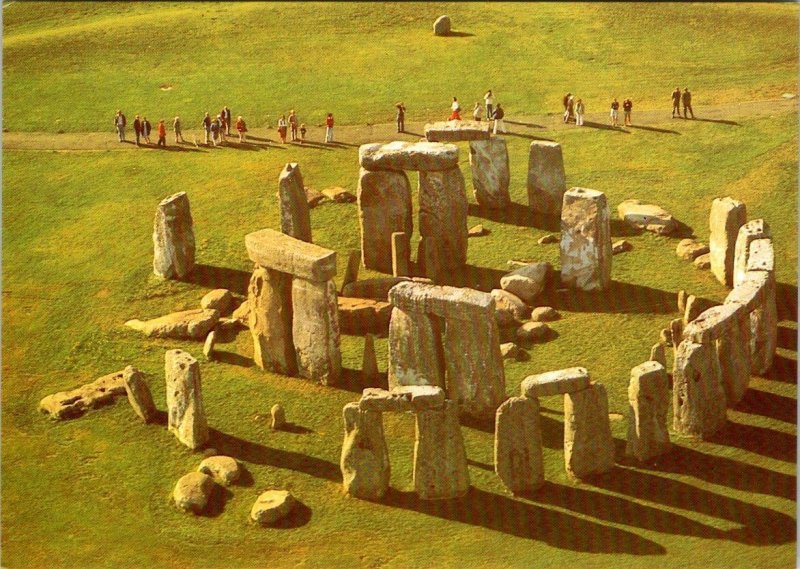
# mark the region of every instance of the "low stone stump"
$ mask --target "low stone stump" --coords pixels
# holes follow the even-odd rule
[[[343,410],[345,433],[340,462],[344,491],[352,496],[367,500],[379,500],[384,496],[389,486],[390,470],[388,451],[385,440],[381,413],[376,411],[365,411],[360,409],[358,403],[348,403]]]
[[[430,278],[435,278],[439,271],[429,266],[429,259],[435,259],[438,269],[444,270],[461,268],[466,262],[468,233],[467,220],[468,203],[466,198],[464,178],[459,168],[454,168],[432,172],[419,171],[419,233],[424,240],[426,275]],[[428,250],[433,247],[437,249],[432,258]]]
[[[445,371],[443,349],[441,339],[442,324],[439,318],[418,310],[406,310],[394,306],[390,321],[388,343],[388,384],[390,388],[405,385],[432,385],[445,388]]]
[[[720,283],[730,288],[733,287],[733,277],[735,246],[740,228],[747,222],[746,205],[729,197],[713,199],[709,220],[710,232],[709,243],[711,266],[711,271]]]
[[[215,485],[213,479],[209,476],[201,472],[191,472],[179,479],[173,491],[173,500],[175,504],[180,510],[197,514],[202,513],[205,509]]]
[[[248,315],[249,329],[253,339],[253,361],[262,369],[292,376],[297,374],[297,365],[295,357],[292,328],[292,276],[272,269],[256,266],[250,280],[248,288],[248,304],[250,308]]]
[[[241,475],[241,467],[235,458],[218,455],[205,458],[198,467],[198,471],[212,477],[215,483],[225,486],[229,486],[238,481]]]
[[[490,140],[490,123],[475,121],[454,121],[443,121],[426,124],[424,128],[425,137],[428,142],[454,142],[463,141],[486,140]]]
[[[208,441],[209,433],[203,403],[199,363],[188,353],[178,349],[166,351],[165,356],[165,370],[168,419],[168,429],[175,434],[179,441],[191,449],[196,449],[201,447]]]
[[[157,410],[155,406],[149,386],[144,378],[144,374],[133,366],[127,366],[123,372],[122,378],[128,400],[135,413],[146,423],[150,423],[155,421],[157,417]]]
[[[584,188],[572,188],[564,194],[564,201],[561,213],[561,243],[560,247],[561,279],[565,286],[587,291],[602,290],[610,286],[612,260],[609,209],[604,193]]]
[[[488,125],[486,140],[473,140],[470,144],[470,162],[475,199],[480,206],[492,209],[505,209],[512,203],[509,192],[510,176],[509,158],[506,141],[500,138],[488,139]]]
[[[298,163],[287,163],[279,177],[279,195],[281,222],[281,232],[299,240],[312,243],[312,235],[309,208],[305,188]]]
[[[451,21],[450,16],[444,15],[437,18],[434,23],[433,27],[434,35],[439,36],[448,36],[451,31]]]
[[[457,145],[428,142],[413,142],[395,141],[385,144],[377,143],[361,145],[359,149],[359,163],[361,167],[371,171],[389,170],[394,171],[404,170],[433,171],[449,170],[458,167],[459,150]]]
[[[666,360],[665,344],[659,342],[654,345],[651,349],[649,361],[655,361],[659,363],[666,368],[667,365]]]
[[[500,328],[513,327],[518,326],[528,318],[531,314],[531,309],[518,297],[511,293],[501,289],[494,289],[489,293],[495,299],[495,318]]]
[[[290,514],[297,502],[293,495],[289,491],[283,490],[271,490],[261,493],[251,509],[250,518],[253,522],[263,526],[268,526],[273,525]]]
[[[540,213],[552,215],[560,215],[562,210],[563,197],[566,190],[566,186],[562,150],[561,145],[555,142],[547,141],[534,141],[530,144],[527,183],[527,189],[529,205],[532,210]]]
[[[571,478],[580,480],[592,475],[610,471],[614,466],[614,444],[611,432],[608,411],[608,401],[605,387],[600,384],[593,383],[585,389],[564,394],[564,451],[566,471]]]
[[[673,428],[679,434],[704,439],[718,432],[726,424],[726,397],[722,382],[721,372],[715,346],[710,343],[702,344],[684,340],[678,345],[673,372]]]
[[[767,238],[771,238],[771,230],[768,224],[762,219],[756,219],[748,222],[740,227],[736,240],[734,254],[734,261],[733,284],[735,288],[740,285],[745,279],[750,251],[750,246],[753,241]]]
[[[162,200],[157,207],[154,223],[153,237],[154,249],[153,270],[157,276],[167,279],[181,279],[188,275],[194,267],[195,257],[195,239],[193,231],[193,224],[188,197],[185,192],[179,192]]]
[[[626,454],[634,457],[640,461],[646,461],[654,457],[668,452],[671,447],[667,427],[667,414],[670,400],[669,381],[664,365],[656,361],[649,361],[632,368],[628,390],[629,409]]]
[[[361,249],[362,261],[365,267],[386,273],[392,273],[393,267],[393,235],[400,232],[409,237],[413,231],[411,188],[407,175],[401,171],[370,171],[361,167],[357,192],[361,238]]]
[[[470,484],[466,454],[458,417],[458,407],[453,401],[446,401],[442,409],[421,411],[416,414],[416,438],[414,450],[413,478],[415,490],[421,499],[428,500],[458,498],[467,493]]]
[[[668,235],[672,233],[677,229],[677,225],[673,216],[668,212],[659,206],[645,203],[636,199],[630,199],[622,201],[618,206],[618,213],[620,218],[633,227],[655,233],[659,235]]]
[[[119,371],[102,377],[92,382],[73,390],[60,392],[47,396],[39,402],[39,411],[49,414],[51,419],[59,420],[75,418],[81,416],[89,409],[96,408],[111,402],[117,397],[126,393],[124,378],[125,371]]]
[[[272,431],[282,430],[286,425],[286,417],[285,410],[282,405],[278,404],[274,404],[270,410],[270,427]]]
[[[499,407],[496,414],[495,431],[494,456],[495,471],[505,486],[514,494],[523,494],[537,490],[544,482],[544,469],[538,400],[524,397],[512,397]]]
[[[337,295],[334,281],[317,282],[294,277],[292,284],[292,333],[298,372],[303,377],[319,381],[326,385],[334,385],[341,376],[340,332],[339,328]]]
[[[219,320],[219,314],[216,310],[204,309],[193,309],[174,313],[144,321],[135,319],[125,322],[125,326],[129,327],[150,337],[163,338],[200,340],[205,338],[210,331],[216,326]]]
[[[520,388],[522,396],[532,399],[548,396],[566,394],[587,389],[590,385],[590,379],[588,371],[582,367],[573,367],[529,376],[522,381]]]

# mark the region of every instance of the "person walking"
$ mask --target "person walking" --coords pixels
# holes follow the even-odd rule
[[[448,120],[461,120],[460,110],[460,105],[456,97],[453,97],[453,100],[451,104],[451,114]]]
[[[332,113],[328,113],[326,119],[326,126],[325,143],[333,143],[333,138],[334,118]]]
[[[578,98],[575,106],[576,120],[576,126],[583,126],[584,122],[583,116],[585,112],[585,107],[583,102],[581,98]]]
[[[158,140],[157,145],[166,148],[166,135],[167,133],[165,123],[163,119],[161,119],[158,124]]]
[[[483,109],[479,102],[475,102],[475,105],[473,111],[473,120],[479,123],[482,119],[482,109]]]
[[[116,113],[114,123],[118,136],[119,142],[125,142],[125,138],[126,116],[119,109]]]
[[[220,124],[219,132],[220,142],[223,143],[226,141],[226,132],[228,128],[224,117],[224,113],[222,111],[217,117]]]
[[[631,98],[627,98],[623,101],[624,121],[624,126],[631,126],[631,113],[633,105]]]
[[[494,129],[493,131],[495,135],[498,133],[498,130],[502,130],[503,133],[507,133],[503,120],[504,116],[504,111],[500,103],[497,103],[496,107],[493,114],[494,122]]]
[[[218,116],[211,121],[210,129],[211,131],[211,137],[213,146],[216,148],[219,135],[219,131],[221,126],[221,122]]]
[[[285,115],[282,115],[278,122],[277,127],[278,133],[282,143],[286,144],[287,128],[287,123]]]
[[[406,109],[403,102],[398,102],[395,106],[397,111],[396,118],[397,132],[401,133],[405,132],[404,121]]]
[[[611,104],[610,121],[612,127],[618,127],[618,117],[619,103],[617,99],[618,98],[614,98]]]
[[[691,94],[687,86],[684,90],[682,95],[682,99],[684,115],[684,119],[688,118],[688,114],[691,114],[691,119],[695,119],[691,103]]]
[[[142,122],[138,114],[137,114],[134,121],[133,125],[135,136],[137,146],[140,146],[140,139],[142,132]]]
[[[290,110],[288,120],[289,125],[291,134],[291,141],[296,141],[298,137],[298,122],[296,114],[294,110]]]
[[[484,100],[486,109],[486,113],[487,121],[492,119],[493,115],[494,105],[494,98],[491,88],[484,96]]]
[[[151,143],[149,136],[151,132],[151,123],[143,116],[142,127],[142,135],[146,143],[149,144]]]
[[[672,118],[676,118],[675,117],[677,113],[678,118],[681,118],[680,110],[681,94],[680,88],[676,87],[672,94]]]
[[[306,133],[307,131],[305,123],[301,123],[300,128],[300,139],[301,143],[305,143]]]
[[[231,122],[232,116],[231,111],[227,105],[224,105],[222,115],[225,121],[226,125],[226,133],[229,137],[230,135]]]
[[[176,116],[173,122],[173,128],[175,139],[175,143],[177,146],[180,137],[180,143],[184,143],[185,141],[182,135],[182,127],[180,117]]]
[[[209,140],[211,132],[211,120],[210,116],[208,112],[206,112],[201,124],[204,130],[204,142],[206,146],[209,144]]]
[[[246,141],[246,134],[247,130],[245,122],[242,116],[238,116],[236,124],[236,129],[239,135],[239,142],[242,143]]]

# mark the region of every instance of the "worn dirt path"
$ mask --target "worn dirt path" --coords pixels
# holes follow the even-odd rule
[[[119,143],[114,131],[58,134],[39,132],[3,132],[2,137],[2,149],[7,150],[74,151],[134,151],[156,147],[157,136],[151,136],[152,145],[137,148],[130,140],[134,137],[130,125],[126,131],[128,144]],[[328,149],[351,147],[366,143],[394,140],[416,140],[423,136],[425,122],[406,122],[406,133],[397,134],[394,123],[336,126],[334,132],[335,144],[324,144],[324,128],[316,126],[308,127],[306,147]],[[797,100],[784,98],[696,108],[696,120],[736,127],[738,119],[765,118],[788,112],[797,112]],[[531,116],[509,115],[505,120],[509,134],[531,138],[544,137],[550,131],[579,128],[572,124],[563,124],[561,114],[552,113],[545,115]],[[685,120],[670,118],[670,107],[660,110],[632,111],[633,126],[614,129],[624,133],[637,129],[666,134],[680,134]],[[275,128],[255,127],[249,134],[247,144],[239,144],[237,136],[230,137],[224,147],[254,150],[260,148],[281,147]],[[167,137],[167,150],[207,150],[201,142],[197,149],[192,140],[203,141],[200,129],[184,130],[185,144],[175,145],[170,131]],[[610,129],[607,112],[590,112],[585,115],[585,129]],[[428,121],[442,120],[446,117],[438,117]]]

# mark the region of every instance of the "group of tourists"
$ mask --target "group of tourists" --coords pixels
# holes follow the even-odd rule
[[[495,98],[491,90],[488,90],[484,96],[484,106],[476,101],[472,113],[472,119],[477,122],[481,122],[484,116],[484,108],[487,121],[494,121],[493,133],[497,134],[498,132],[507,133],[503,120],[505,112],[500,103],[495,103]],[[448,120],[462,120],[461,113],[461,107],[457,97],[453,97],[450,109],[451,113]]]

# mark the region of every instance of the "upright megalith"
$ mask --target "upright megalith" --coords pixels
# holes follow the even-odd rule
[[[719,363],[713,343],[697,343],[687,339],[679,344],[676,352],[673,373],[673,428],[678,434],[700,438],[707,438],[721,429],[726,423],[726,398]]]
[[[168,279],[181,279],[190,273],[194,266],[195,260],[195,239],[193,229],[193,224],[188,197],[185,192],[179,192],[162,200],[158,205],[155,216],[153,236],[154,250],[153,269],[157,276]]]
[[[445,373],[443,349],[441,339],[442,323],[439,318],[425,313],[423,309],[413,310],[406,307],[402,309],[395,306],[392,310],[388,338],[388,383],[390,387],[406,385],[433,385],[445,388]]]
[[[667,415],[670,397],[669,382],[665,367],[658,361],[648,361],[635,367],[631,371],[628,393],[629,409],[626,454],[634,457],[643,462],[670,450],[669,436],[667,428]]]
[[[168,429],[175,434],[179,441],[191,449],[196,449],[202,446],[208,441],[209,433],[202,398],[200,370],[198,361],[185,351],[175,349],[165,352],[165,366],[166,394],[168,418]]]
[[[279,194],[281,221],[281,231],[285,234],[305,242],[312,242],[312,237],[309,208],[304,184],[298,163],[287,163],[279,177]]]
[[[320,381],[327,385],[335,384],[339,379],[341,371],[340,333],[339,326],[336,286],[332,280],[318,282],[296,278],[292,282],[292,304],[293,320],[292,333],[298,370],[301,376]]]
[[[365,267],[387,273],[392,273],[392,254],[393,234],[399,232],[407,236],[411,236],[413,229],[413,220],[411,194],[411,188],[407,175],[402,171],[369,171],[361,167],[357,192],[361,238],[361,249],[362,261]]]
[[[713,199],[709,218],[710,234],[709,243],[711,266],[711,270],[715,277],[724,285],[728,287],[733,287],[733,282],[735,247],[740,228],[747,222],[747,214],[745,204],[729,197]]]
[[[608,400],[605,388],[601,384],[593,383],[585,389],[564,394],[564,453],[566,470],[569,476],[575,479],[582,479],[591,475],[607,472],[614,467],[614,444],[611,432],[608,411]]]
[[[459,168],[455,167],[447,170],[419,171],[419,231],[424,241],[425,250],[433,247],[437,249],[436,256],[439,267],[444,270],[461,267],[466,263],[468,234],[467,219],[468,203],[466,198],[464,178]],[[435,279],[427,265],[427,254],[425,252],[427,276]]]
[[[509,191],[510,179],[509,156],[506,141],[501,138],[482,140],[471,140],[470,145],[470,162],[475,199],[480,206],[492,209],[503,209],[508,207],[511,202]]]
[[[534,211],[545,214],[558,215],[562,212],[563,199],[566,189],[565,172],[561,145],[555,142],[536,140],[530,144],[527,183],[527,189],[529,206]]]
[[[733,284],[735,288],[745,281],[750,250],[751,243],[756,240],[771,238],[771,230],[768,224],[762,219],[756,219],[748,222],[741,226],[736,239],[734,256]]]
[[[499,407],[496,414],[495,431],[494,456],[495,471],[503,483],[511,492],[518,494],[535,491],[544,483],[544,470],[538,398],[512,397]]]
[[[428,409],[416,413],[416,439],[414,449],[413,476],[415,489],[421,499],[426,500],[458,498],[466,494],[470,486],[466,453],[458,417],[458,407],[453,401],[446,401],[441,409]]]
[[[450,35],[451,31],[451,20],[449,16],[444,15],[437,18],[434,23],[433,27],[434,35],[439,36],[446,36]]]
[[[355,402],[344,406],[343,412],[345,433],[340,462],[340,466],[343,478],[344,491],[355,497],[368,500],[378,500],[384,496],[389,486],[390,474],[390,464],[384,434],[381,412],[360,409],[359,403]]]
[[[253,361],[262,369],[291,376],[297,374],[292,329],[292,275],[256,265],[248,287],[248,301],[250,308],[248,315],[248,324],[254,342]]]
[[[746,280],[755,279],[764,279],[764,287],[763,302],[750,314],[752,339],[751,344],[751,360],[753,373],[763,374],[771,367],[777,345],[778,314],[777,314],[774,247],[770,238],[763,238],[754,240],[750,243],[748,249]]]
[[[564,285],[586,291],[601,290],[607,288],[611,281],[612,257],[609,210],[605,194],[599,191],[583,188],[572,188],[564,194],[563,207],[561,214],[561,239],[560,244],[561,278]]]

